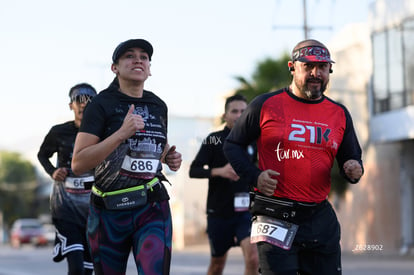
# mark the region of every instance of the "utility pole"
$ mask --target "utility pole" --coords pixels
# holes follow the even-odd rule
[[[307,22],[307,0],[304,0],[302,1],[303,5],[303,25],[302,27],[296,26],[288,26],[290,25],[278,27],[275,26],[272,28],[276,29],[276,28],[295,29],[302,28],[304,33],[304,38],[305,40],[309,38],[311,30],[316,29],[326,29],[330,30],[333,28],[329,26],[324,26],[310,27]]]
[[[303,20],[304,24],[303,22],[304,38],[305,40],[308,39],[310,30],[307,23],[307,14],[306,1],[308,0],[303,0],[303,14],[304,22]]]

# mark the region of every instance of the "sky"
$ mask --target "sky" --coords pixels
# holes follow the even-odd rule
[[[0,108],[0,150],[16,151],[33,158],[45,135],[53,125],[73,119],[73,113],[69,108],[68,90],[77,83],[86,82],[92,85],[99,91],[107,87],[114,77],[110,69],[113,50],[120,42],[133,38],[145,38],[155,47],[151,66],[152,76],[145,82],[145,89],[153,91],[167,103],[170,116],[201,117],[212,117],[221,115],[223,110],[223,99],[239,86],[235,76],[242,76],[249,79],[258,63],[266,58],[279,58],[284,52],[288,52],[304,37],[303,26],[303,0],[152,0],[148,1],[130,0],[73,0],[69,1],[49,0],[0,0],[0,55],[1,59],[0,76],[2,82]],[[347,24],[367,22],[369,5],[373,0],[306,0],[307,22],[311,30],[310,37],[317,39],[329,46],[329,40]]]

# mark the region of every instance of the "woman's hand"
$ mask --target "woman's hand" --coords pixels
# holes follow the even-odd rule
[[[164,159],[165,159],[165,164],[168,165],[169,169],[173,171],[177,171],[180,167],[182,162],[182,154],[176,151],[176,146],[174,145],[170,147],[170,148],[167,152]]]

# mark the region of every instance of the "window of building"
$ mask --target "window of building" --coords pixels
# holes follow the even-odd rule
[[[402,108],[413,104],[414,94],[414,19],[410,19],[403,22],[401,25],[392,27],[372,34],[373,56],[373,91],[374,113],[380,113]]]
[[[403,25],[403,43],[404,59],[405,85],[407,92],[407,104],[414,104],[414,20],[412,19],[407,21]]]
[[[387,84],[388,84],[387,77],[387,63],[386,36],[386,32],[374,34],[372,38],[373,52],[373,59],[374,75],[373,79],[374,101],[374,113],[385,111],[389,109],[389,104],[388,100],[389,96]]]

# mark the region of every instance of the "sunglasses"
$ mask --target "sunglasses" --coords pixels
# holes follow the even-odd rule
[[[72,97],[72,102],[79,103],[88,103],[92,100],[92,96],[86,95],[81,95],[77,96],[73,98]]]

